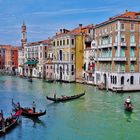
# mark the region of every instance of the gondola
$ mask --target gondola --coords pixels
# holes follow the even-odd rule
[[[132,103],[129,104],[129,105],[126,103],[124,103],[124,107],[125,111],[132,112],[133,110]]]
[[[17,126],[19,121],[18,122],[19,118],[20,115],[17,111],[16,114],[11,117],[7,118],[4,122],[4,127],[2,128],[1,126],[0,131],[0,137],[6,134]]]
[[[22,110],[22,115],[27,117],[36,118],[37,118],[46,114],[46,110],[42,112],[43,111],[37,112],[34,113],[32,109],[30,108],[21,108]]]
[[[32,78],[28,78],[29,83],[30,82],[33,82]]]
[[[24,107],[26,108],[21,107],[20,108],[22,111],[21,115],[28,117],[35,118],[42,116],[46,114],[46,110],[42,112],[43,111],[37,112],[34,113],[32,109],[30,108]],[[16,106],[16,102],[15,104],[12,98],[12,106],[14,107],[14,111],[17,112],[18,110]]]
[[[46,98],[49,100],[56,102],[63,102],[73,100],[81,97],[85,95],[85,92],[77,95],[69,96],[63,96],[58,98],[50,97],[47,96]]]

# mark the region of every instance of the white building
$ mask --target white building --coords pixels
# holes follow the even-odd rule
[[[25,65],[26,65],[25,74],[25,75],[29,75],[27,76],[31,75],[33,77],[43,78],[43,74],[44,70],[43,72],[44,62],[46,61],[47,57],[47,52],[48,40],[45,40],[36,42],[28,43],[24,49]]]
[[[85,44],[84,55],[84,69],[83,74],[84,82],[88,84],[94,84],[95,80],[94,82],[94,73],[95,69],[94,56],[94,49],[93,48],[95,44],[95,40],[94,42],[93,40],[90,46],[86,46]]]

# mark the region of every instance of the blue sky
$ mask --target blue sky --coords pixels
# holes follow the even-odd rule
[[[84,25],[93,24],[97,24],[109,18],[110,17],[124,12],[126,9],[130,11],[140,11],[140,0],[0,0],[0,44],[8,44],[20,46],[22,44],[20,43],[21,37],[21,25],[24,20],[27,26],[27,34],[28,42],[43,40],[47,39],[50,35],[50,37],[54,35],[60,28],[64,28],[71,29],[76,27],[81,23]]]

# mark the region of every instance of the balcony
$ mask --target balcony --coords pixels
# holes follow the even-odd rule
[[[95,56],[94,61],[98,61],[98,58],[96,57]]]
[[[126,43],[125,42],[121,42],[121,44],[119,44],[123,47],[126,47]]]
[[[116,41],[113,45],[114,47],[118,46],[118,43]]]
[[[130,61],[136,61],[136,57],[134,56],[130,56]]]
[[[107,44],[103,45],[101,45],[97,48],[108,48],[112,47],[112,44]]]
[[[136,47],[136,43],[133,42],[132,44],[130,41],[130,46],[132,47]]]
[[[100,57],[99,56],[98,61],[112,61],[112,58],[110,57]]]
[[[120,57],[122,56],[113,58],[114,61],[126,61],[126,57]]]

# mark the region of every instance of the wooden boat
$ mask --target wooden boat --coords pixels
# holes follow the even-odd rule
[[[52,79],[46,79],[45,82],[49,83],[53,83],[55,81]]]
[[[26,108],[20,107],[22,113],[21,114],[21,115],[29,117],[36,118],[42,116],[46,114],[46,110],[42,112],[43,111],[37,112],[34,113],[32,109],[30,108],[24,107]],[[15,113],[16,112],[20,109],[17,109],[17,107],[16,102],[15,104],[12,98],[12,105],[14,108]]]
[[[133,111],[132,103],[129,104],[129,106],[126,102],[124,105],[125,110],[131,112]]]
[[[33,82],[32,78],[28,78],[29,83],[30,82]]]
[[[59,98],[49,97],[47,96],[46,98],[49,100],[56,102],[63,102],[76,99],[81,97],[85,95],[85,93],[81,93],[81,94],[70,96],[63,96]]]
[[[43,111],[37,112],[34,113],[32,109],[30,108],[21,108],[22,110],[22,115],[27,117],[36,118],[42,116],[46,114],[46,110],[42,112]]]
[[[6,119],[4,123],[6,125],[2,128],[1,126],[0,131],[0,136],[2,136],[6,134],[17,126],[18,124],[19,116],[21,115],[13,115],[13,116]]]

